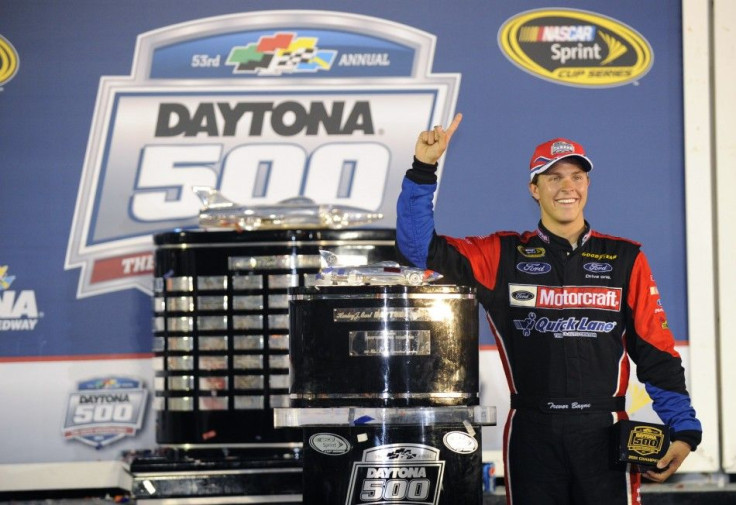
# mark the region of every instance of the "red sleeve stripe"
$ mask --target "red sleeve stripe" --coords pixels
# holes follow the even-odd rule
[[[622,396],[626,394],[630,375],[630,361],[626,349],[626,332],[622,336],[622,342],[623,348],[621,357],[619,363],[618,387],[613,396]]]
[[[651,270],[645,255],[640,252],[637,257],[633,267],[629,284],[629,290],[627,302],[632,311],[635,331],[643,340],[655,347],[676,357],[681,356],[675,349],[673,336],[667,325],[667,320]]]
[[[516,388],[511,370],[509,361],[504,343],[490,315],[486,311],[486,318],[488,321],[491,330],[498,347],[499,355],[507,380],[508,385],[510,392],[514,394],[518,392]]]
[[[500,239],[496,234],[483,237],[468,237],[461,239],[449,237],[445,237],[448,243],[464,256],[467,258],[471,265],[475,279],[479,283],[490,290],[494,289],[496,280],[497,268],[499,263],[500,251]]]
[[[510,463],[509,465],[510,440],[513,429],[513,423],[516,410],[510,408],[504,428],[503,435],[503,450],[502,454],[504,462],[504,474],[505,488],[507,497],[506,501],[507,505],[513,505],[512,484],[512,471]]]
[[[616,236],[604,234],[596,231],[592,231],[590,235],[595,237],[607,239],[616,240],[627,242],[635,245],[641,248],[641,243],[629,239]]]

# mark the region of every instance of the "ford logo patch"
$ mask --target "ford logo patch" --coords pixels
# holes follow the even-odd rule
[[[547,263],[537,262],[521,262],[516,265],[516,268],[521,272],[534,275],[538,275],[547,273],[551,271],[551,265]]]
[[[530,291],[520,290],[521,291],[516,291],[511,294],[512,298],[518,301],[526,301],[530,300],[534,298],[534,294]]]
[[[587,263],[582,266],[586,271],[594,273],[598,273],[611,272],[613,269],[612,265],[605,263],[601,263],[594,262],[590,263]]]

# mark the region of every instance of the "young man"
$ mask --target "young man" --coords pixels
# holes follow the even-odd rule
[[[520,233],[502,232],[460,239],[435,234],[432,201],[436,185],[436,166],[463,117],[458,114],[446,131],[440,126],[421,133],[415,147],[415,161],[406,175],[398,201],[397,248],[411,264],[441,272],[448,282],[475,286],[495,338],[511,392],[511,407],[504,431],[504,454],[507,503],[511,504],[639,504],[640,474],[612,467],[609,435],[611,424],[626,417],[625,402],[631,359],[637,364],[637,374],[652,399],[655,412],[671,428],[672,445],[657,465],[659,471],[648,471],[645,475],[657,483],[666,480],[700,442],[702,431],[686,391],[684,373],[646,257],[635,242],[598,233],[590,228],[583,215],[593,165],[580,144],[559,137],[539,145],[531,158],[529,192],[539,204],[541,217],[537,230]]]

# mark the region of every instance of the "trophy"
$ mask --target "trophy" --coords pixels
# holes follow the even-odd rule
[[[335,204],[319,204],[307,197],[293,197],[273,204],[263,205],[241,206],[225,197],[218,191],[210,187],[194,186],[193,190],[202,203],[199,215],[199,225],[205,229],[230,229],[242,231],[285,229],[313,229],[317,228],[340,229],[365,225],[383,219],[383,214],[371,210]]]

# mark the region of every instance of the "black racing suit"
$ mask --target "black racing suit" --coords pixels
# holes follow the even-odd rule
[[[625,402],[631,359],[637,364],[637,375],[653,401],[653,409],[670,428],[672,440],[684,440],[694,449],[699,444],[702,430],[687,393],[682,365],[646,258],[636,242],[604,235],[586,227],[575,248],[540,225],[537,230],[523,233],[504,232],[460,239],[435,234],[432,201],[436,185],[435,167],[415,160],[404,180],[398,201],[397,246],[402,256],[412,264],[440,272],[449,283],[475,286],[493,333],[511,392],[511,407],[504,431],[505,478],[508,504],[584,503],[599,504],[638,504],[639,474],[610,466],[609,435],[611,424],[626,417]]]

